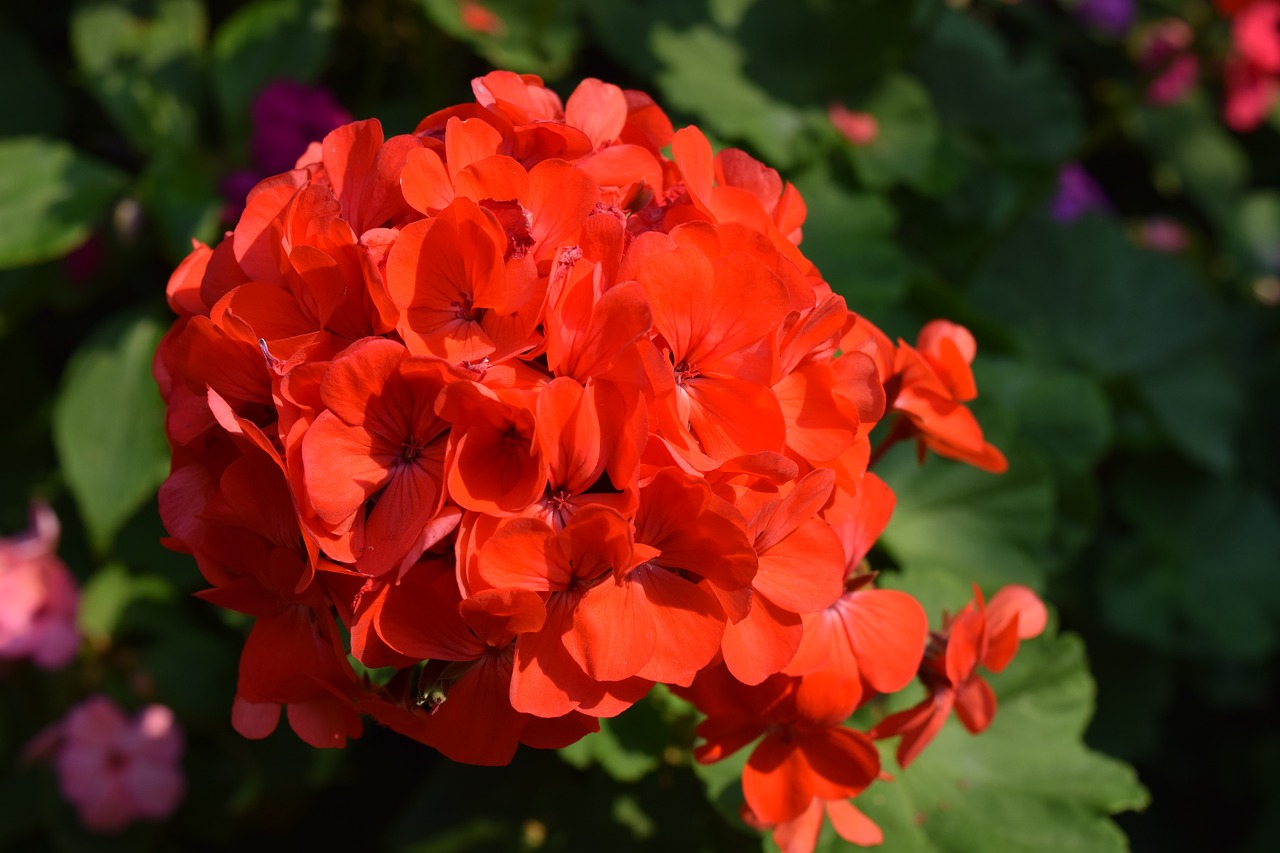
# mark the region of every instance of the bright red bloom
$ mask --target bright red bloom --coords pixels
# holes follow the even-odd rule
[[[444,512],[444,461],[449,425],[434,412],[437,398],[454,376],[437,360],[410,356],[402,345],[383,339],[370,339],[351,347],[330,365],[320,389],[325,408],[311,424],[303,440],[302,457],[307,500],[320,519],[336,532],[351,532],[358,570],[373,575],[410,566],[425,548],[439,540],[456,522],[457,514]],[[376,495],[377,503],[370,511],[365,504]]]
[[[747,687],[733,680],[724,669],[716,668],[702,674],[687,695],[708,717],[696,730],[704,742],[694,750],[698,761],[708,763],[725,758],[763,734],[764,738],[754,747],[743,774],[743,789],[748,808],[761,823],[776,825],[794,820],[808,811],[813,799],[834,800],[852,797],[865,788],[879,775],[879,755],[866,735],[841,725],[853,709],[839,678],[823,675],[801,679],[774,676],[755,687]]]
[[[925,327],[917,347],[895,344],[848,308],[799,248],[807,208],[796,189],[746,152],[714,149],[696,127],[677,130],[649,96],[588,78],[564,101],[532,76],[497,70],[473,81],[475,101],[427,115],[412,134],[386,139],[376,120],[336,128],[285,171],[256,185],[232,234],[215,247],[195,245],[165,291],[179,318],[157,351],[153,370],[165,401],[174,466],[159,498],[171,548],[191,553],[210,587],[200,597],[254,618],[242,655],[231,722],[246,737],[265,737],[284,711],[297,735],[315,746],[339,746],[360,733],[362,713],[459,761],[502,765],[520,746],[564,747],[639,700],[656,682],[677,686],[708,714],[698,758],[709,761],[757,740],[743,782],[751,817],[791,850],[811,844],[825,812],[842,835],[863,844],[880,832],[848,802],[879,773],[879,757],[869,739],[843,722],[873,692],[898,690],[919,668],[927,631],[919,605],[902,593],[872,589],[864,559],[893,510],[892,493],[870,472],[870,435],[888,411],[899,416],[893,438],[915,437],[935,451],[995,470],[1004,464],[964,405],[974,397],[972,335],[941,320]],[[995,616],[976,640],[965,616],[948,636],[991,666],[1007,636]],[[977,677],[962,666],[945,686],[971,722],[983,722],[967,697]],[[387,679],[356,678],[348,654],[368,668],[393,670]]]
[[[980,591],[975,590],[975,601],[950,620],[941,632],[933,636],[921,667],[920,676],[930,695],[918,705],[885,718],[872,729],[871,736],[877,738],[903,735],[897,750],[898,764],[905,769],[937,734],[953,709],[966,729],[975,734],[982,732],[990,725],[996,710],[996,698],[990,686],[976,671],[979,664],[993,672],[1000,672],[1014,658],[1021,640],[1039,635],[1045,628],[1047,615],[1044,605],[1033,591],[1023,586],[1011,585],[1001,589],[985,607]]]
[[[984,440],[981,428],[965,404],[976,397],[977,391],[970,365],[976,353],[976,343],[971,333],[963,327],[945,320],[934,320],[921,329],[916,348],[900,341],[894,353],[891,375],[885,381],[890,410],[906,417],[898,431],[900,436],[917,435],[922,456],[926,447],[943,456],[960,460],[993,473],[1001,473],[1007,469],[1007,461],[999,450]]]

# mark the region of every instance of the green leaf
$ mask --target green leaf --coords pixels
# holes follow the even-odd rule
[[[826,280],[861,313],[871,314],[892,306],[904,296],[911,265],[892,238],[897,218],[893,207],[882,196],[845,190],[823,169],[814,169],[798,177],[795,183],[806,201],[807,217],[803,229],[802,251],[816,264]]]
[[[5,59],[5,73],[0,76],[0,103],[5,103],[5,110],[0,115],[0,137],[35,135],[59,135],[64,127],[67,113],[66,92],[44,67],[28,36],[0,20],[0,53]]]
[[[92,547],[105,554],[119,530],[148,498],[168,474],[169,454],[164,428],[164,409],[150,372],[151,361],[163,329],[152,316],[131,312],[108,319],[73,355],[65,371],[53,412],[54,441],[68,485],[77,502],[86,525]]]
[[[165,251],[175,265],[191,251],[191,239],[196,238],[207,244],[215,244],[220,236],[219,230],[224,202],[216,185],[217,172],[207,161],[188,152],[155,157],[148,165],[139,182],[138,193],[160,230]]]
[[[1177,104],[1141,109],[1133,114],[1131,132],[1138,142],[1146,147],[1164,173],[1157,176],[1174,189],[1182,189],[1221,222],[1230,223],[1237,214],[1240,196],[1249,178],[1249,162],[1240,145],[1222,125],[1212,104],[1202,91],[1196,90]]]
[[[1205,344],[1216,333],[1222,313],[1188,267],[1174,258],[1136,248],[1126,240],[1117,224],[1091,215],[1066,226],[1039,216],[1026,220],[1000,246],[977,277],[971,294],[973,303],[1003,325],[1035,361],[1060,367],[1079,368],[1104,379],[1169,368],[1177,358]]]
[[[1130,767],[1087,749],[1080,739],[1093,711],[1094,684],[1088,673],[1082,644],[1076,636],[1069,635],[1026,642],[1005,672],[990,679],[998,697],[998,710],[990,729],[974,738],[953,719],[905,772],[896,769],[892,756],[893,741],[881,746],[885,767],[895,779],[876,783],[854,802],[885,831],[884,853],[988,853],[993,850],[1098,853],[1127,850],[1125,836],[1108,818],[1112,813],[1144,807],[1149,797]],[[846,849],[828,829],[818,851]]]
[[[125,615],[131,604],[143,601],[172,602],[176,596],[173,587],[161,578],[151,575],[132,575],[125,566],[113,563],[101,568],[92,575],[82,589],[77,622],[85,636],[97,644],[105,644],[115,637],[125,625]]]
[[[1040,367],[1016,361],[982,358],[975,365],[975,377],[983,399],[1015,415],[1016,422],[1011,431],[1043,453],[1056,469],[1071,472],[1086,472],[1097,463],[1112,441],[1111,407],[1102,389],[1096,381],[1081,373]]]
[[[772,97],[743,72],[747,54],[733,37],[707,25],[699,25],[686,30],[677,30],[660,21],[653,29],[651,40],[654,53],[664,65],[656,78],[667,106],[693,114],[714,133],[730,139],[747,141],[769,166],[780,168],[792,167],[816,146],[816,127],[825,123],[825,117],[816,109],[802,110]]]
[[[595,763],[618,782],[635,782],[659,767],[670,749],[678,749],[673,741],[675,727],[682,721],[686,723],[692,719],[692,708],[662,686],[656,686],[648,696],[617,717],[600,719],[600,731],[589,734],[573,744],[559,750],[560,756],[573,767],[584,769]]]
[[[26,265],[59,257],[81,244],[124,186],[124,176],[117,170],[79,153],[64,143],[34,138],[0,139],[0,269]]]
[[[207,25],[203,4],[197,0],[89,0],[76,8],[71,17],[71,44],[88,88],[134,146],[146,152],[187,147],[195,143],[204,82],[201,65]]]
[[[1108,551],[1103,565],[1101,602],[1105,619],[1116,634],[1193,656],[1214,653],[1243,660],[1261,660],[1280,643],[1280,583],[1275,570],[1280,563],[1280,513],[1273,500],[1256,487],[1223,477],[1212,477],[1182,466],[1156,462],[1123,468],[1114,488],[1118,508],[1136,533]]]
[[[447,34],[470,45],[495,67],[539,75],[546,79],[556,79],[568,71],[581,36],[577,13],[578,3],[573,0],[553,0],[531,4],[525,0],[473,0],[472,6],[486,10],[497,18],[491,32],[469,26],[463,17],[467,4],[453,0],[417,0],[431,21]]]
[[[1280,272],[1280,193],[1262,191],[1249,194],[1239,209],[1238,216],[1239,222],[1238,229],[1253,263],[1260,269],[1274,274]]]
[[[1236,378],[1218,353],[1203,348],[1160,367],[1147,371],[1138,377],[1137,391],[1169,438],[1187,457],[1215,471],[1227,472],[1235,462],[1235,433],[1243,407],[1242,391]]]
[[[989,592],[1009,582],[1042,588],[1045,569],[1032,554],[1051,530],[1054,497],[1051,477],[1038,455],[1009,452],[1010,468],[1006,474],[994,475],[964,464],[932,456],[920,467],[911,448],[900,447],[875,467],[897,495],[897,507],[880,542],[901,566],[914,594],[919,591],[926,611],[932,614],[968,600],[970,583],[976,583]]]
[[[989,25],[964,10],[950,8],[938,11],[938,21],[918,50],[912,67],[928,89],[944,123],[965,130],[1006,160],[1058,163],[1070,156],[1082,134],[1079,102],[1071,86],[1048,60],[1034,53],[1021,61],[1010,59],[1006,44]]]
[[[612,719],[601,719],[599,732],[589,734],[573,744],[560,750],[561,757],[574,767],[584,769],[597,762],[611,777],[620,782],[633,782],[660,766],[660,756],[628,743],[618,730],[620,726]]]
[[[932,164],[939,137],[938,122],[929,94],[917,80],[905,75],[894,75],[886,79],[869,99],[858,107],[876,117],[879,133],[869,144],[851,148],[851,156],[859,176],[871,189],[885,189],[897,183],[913,183],[924,177]]]
[[[338,0],[258,0],[239,10],[224,22],[215,33],[211,54],[213,87],[224,122],[233,135],[243,135],[247,130],[249,108],[253,98],[268,82],[283,78],[310,83],[320,75],[329,59],[339,12]]]

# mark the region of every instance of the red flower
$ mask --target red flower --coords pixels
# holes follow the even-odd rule
[[[906,417],[896,428],[895,438],[916,435],[922,457],[926,447],[943,456],[960,460],[993,473],[1001,473],[1007,469],[1007,462],[999,450],[984,440],[981,428],[965,404],[976,397],[977,391],[970,365],[976,353],[976,343],[971,333],[963,327],[945,320],[933,320],[922,329],[915,348],[900,340],[894,352],[891,373],[885,381],[889,409]]]
[[[900,767],[907,767],[940,730],[953,709],[966,729],[975,734],[982,732],[990,725],[996,710],[996,698],[988,683],[977,672],[978,664],[995,673],[1003,670],[1016,654],[1020,641],[1041,634],[1048,618],[1044,606],[1034,592],[1023,586],[1010,585],[1001,589],[986,607],[980,592],[975,589],[975,600],[948,622],[943,631],[933,636],[921,667],[920,676],[930,695],[918,705],[885,718],[872,729],[871,736],[877,738],[903,735],[896,753]]]
[[[171,547],[191,554],[210,586],[200,598],[252,616],[231,721],[248,738],[271,733],[284,710],[297,735],[315,746],[340,746],[360,732],[362,713],[459,761],[501,765],[520,747],[561,748],[639,700],[656,682],[677,686],[707,712],[699,760],[713,760],[757,739],[743,781],[751,816],[789,849],[804,849],[827,814],[843,836],[865,844],[880,832],[848,802],[877,776],[880,759],[869,739],[843,722],[868,695],[901,688],[919,668],[927,631],[919,605],[903,593],[872,589],[863,559],[887,521],[893,494],[870,472],[870,434],[888,410],[900,416],[893,438],[913,437],[938,452],[996,470],[1004,465],[965,406],[974,396],[972,335],[941,320],[925,327],[917,347],[897,346],[850,310],[798,248],[807,209],[795,188],[742,150],[714,151],[696,127],[677,131],[649,96],[589,78],[563,102],[536,77],[497,70],[473,81],[475,101],[427,115],[412,134],[387,139],[373,119],[336,128],[285,171],[254,186],[235,230],[216,247],[197,246],[171,277],[166,296],[179,318],[157,352],[153,369],[165,401],[174,464],[160,498]],[[981,724],[982,692],[968,663],[938,664],[933,657],[923,667],[970,723]],[[964,615],[947,631],[955,651],[994,666],[1008,641],[995,615],[976,629]],[[395,672],[386,680],[357,679],[347,658]],[[475,29],[492,29],[475,4],[461,5]]]
[[[879,755],[866,735],[841,725],[852,710],[839,679],[824,675],[801,679],[774,676],[756,687],[744,687],[719,667],[703,673],[686,695],[709,716],[696,730],[704,742],[694,750],[697,760],[706,764],[723,759],[763,734],[764,738],[754,747],[743,774],[743,790],[748,808],[760,822],[773,825],[787,823],[805,814],[814,799],[835,800],[851,797],[867,787],[879,773]]]

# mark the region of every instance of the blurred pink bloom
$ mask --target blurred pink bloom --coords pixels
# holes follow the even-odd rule
[[[505,25],[501,18],[490,10],[475,0],[461,0],[459,9],[461,21],[465,27],[474,32],[491,36],[498,35],[505,31]]]
[[[1189,240],[1186,228],[1171,218],[1158,216],[1149,218],[1140,222],[1137,234],[1137,242],[1144,247],[1157,251],[1173,254],[1181,253],[1187,247]]]
[[[1187,53],[1173,58],[1157,76],[1150,81],[1146,93],[1146,97],[1149,103],[1159,106],[1171,105],[1180,101],[1195,87],[1199,77],[1199,59],[1193,54]]]
[[[97,832],[117,832],[136,820],[163,820],[172,814],[183,799],[185,783],[180,765],[184,738],[171,709],[155,703],[144,708],[131,720],[111,699],[97,694],[71,709],[60,723],[55,724],[52,736],[61,739],[53,759],[61,793],[75,808],[84,827]],[[51,735],[46,731],[35,740],[47,742]]]
[[[34,503],[31,509],[29,530],[11,537],[0,539],[0,659],[31,658],[36,665],[45,669],[57,669],[69,663],[78,651],[80,637],[76,622],[79,592],[69,570],[56,554],[60,528],[56,514],[44,503]]]
[[[853,111],[838,103],[833,103],[828,108],[828,118],[831,123],[844,137],[851,144],[859,147],[869,145],[877,139],[879,132],[878,123],[874,115],[864,112]]]
[[[1199,76],[1199,59],[1191,50],[1194,32],[1188,22],[1175,18],[1167,18],[1156,22],[1143,32],[1139,49],[1139,66],[1151,76],[1146,93],[1147,102],[1160,106],[1170,105],[1183,99],[1196,84]]]

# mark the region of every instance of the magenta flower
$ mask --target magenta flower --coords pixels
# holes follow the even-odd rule
[[[1135,7],[1134,0],[1081,0],[1072,7],[1073,13],[1082,21],[1100,31],[1112,36],[1118,37],[1124,35],[1132,24],[1135,16]]]
[[[1090,211],[1107,211],[1111,209],[1110,201],[1094,178],[1079,163],[1067,163],[1061,169],[1058,176],[1057,190],[1049,205],[1049,212],[1052,218],[1060,222],[1067,223],[1074,221]]]
[[[53,761],[62,795],[74,806],[83,825],[94,832],[116,832],[137,820],[163,820],[172,814],[183,799],[185,785],[180,763],[183,750],[183,735],[170,708],[156,704],[147,706],[131,719],[110,699],[98,694],[73,707],[62,721],[36,739],[47,742],[50,737],[58,739]]]
[[[290,170],[312,142],[320,140],[331,130],[352,120],[351,116],[334,98],[328,90],[289,80],[278,80],[265,87],[256,97],[251,108],[253,127],[251,149],[254,161],[264,174],[269,176]]]
[[[246,194],[262,179],[291,170],[312,143],[321,140],[332,130],[353,120],[351,116],[326,89],[285,79],[270,83],[260,91],[251,105],[252,133],[250,144],[253,167],[226,174],[220,188],[228,204],[223,217],[234,222],[243,210]]]
[[[80,636],[76,623],[79,593],[71,573],[56,553],[60,530],[58,519],[50,507],[42,503],[34,503],[31,508],[29,529],[10,538],[0,538],[0,659],[30,658],[38,667],[51,670],[63,667],[73,659],[79,647]]]
[[[1176,18],[1165,18],[1154,23],[1143,32],[1139,47],[1139,65],[1151,77],[1146,92],[1147,101],[1158,106],[1174,104],[1183,99],[1199,81],[1199,59],[1192,50],[1194,31],[1188,23]]]

